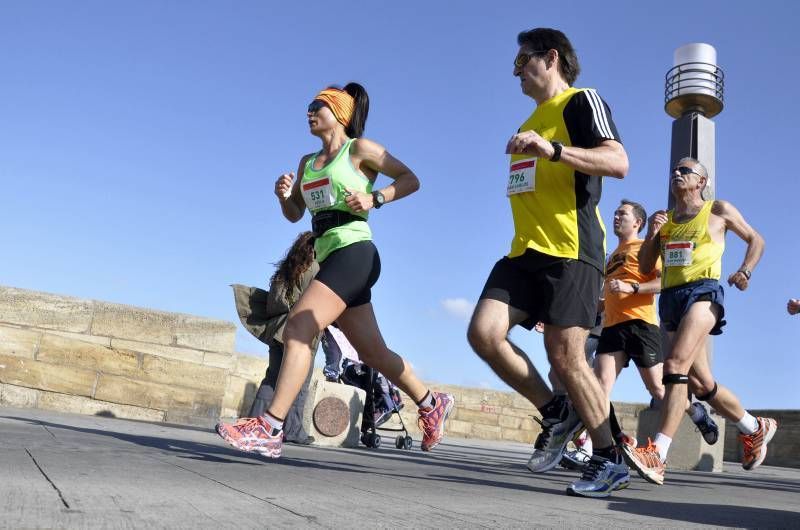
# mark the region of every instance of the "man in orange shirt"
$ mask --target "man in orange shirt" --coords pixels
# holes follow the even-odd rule
[[[639,203],[623,199],[614,214],[613,229],[620,242],[607,261],[604,289],[604,325],[595,356],[594,370],[606,395],[610,397],[611,391],[621,370],[629,365],[632,360],[637,367],[643,382],[653,399],[652,403],[657,407],[664,397],[662,344],[655,303],[655,295],[659,293],[661,285],[660,260],[652,272],[645,274],[639,272],[638,253],[643,241],[637,235],[646,227],[647,214]],[[688,406],[687,411],[709,445],[716,443],[719,433],[717,425],[698,401]],[[633,439],[620,437],[622,433],[612,413],[611,428],[616,439],[631,443]],[[586,459],[584,454],[571,453],[565,456],[576,465]],[[581,450],[590,452],[591,448],[585,445]]]

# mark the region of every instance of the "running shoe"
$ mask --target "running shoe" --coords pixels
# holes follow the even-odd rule
[[[743,452],[742,467],[746,470],[752,470],[759,466],[765,459],[767,452],[767,445],[774,435],[777,429],[778,425],[777,421],[771,418],[766,418],[756,417],[759,427],[757,431],[749,435],[740,434],[739,437],[743,445]]]
[[[584,470],[589,462],[591,457],[592,456],[579,447],[574,450],[568,450],[564,452],[560,462],[561,467],[571,470],[582,471]]]
[[[706,408],[698,402],[692,403],[693,410],[702,410],[702,416],[698,421],[692,420],[697,428],[701,433],[703,438],[708,445],[713,445],[718,441],[719,433],[719,429],[715,421],[711,417]]]
[[[445,423],[453,408],[454,404],[454,398],[451,394],[435,392],[432,392],[435,405],[424,409],[420,408],[418,411],[419,416],[418,421],[419,428],[423,433],[423,438],[421,444],[422,451],[430,451],[440,443],[444,435]]]
[[[542,430],[534,444],[534,451],[527,464],[528,469],[535,473],[542,473],[553,469],[561,460],[567,444],[573,437],[577,431],[583,428],[581,420],[573,406],[569,403],[567,417],[563,421],[559,418],[546,418],[540,419],[533,417],[541,426]]]
[[[656,447],[648,437],[648,445],[645,447],[636,447],[626,444],[622,444],[623,457],[630,467],[636,470],[640,476],[647,481],[658,485],[662,485],[664,481],[665,465],[661,460]]]
[[[612,492],[629,487],[630,479],[628,467],[619,455],[616,456],[617,462],[599,456],[593,455],[590,459],[579,480],[572,483],[566,489],[567,495],[584,497],[603,498],[610,496]]]
[[[636,448],[638,444],[637,440],[623,432],[621,432],[614,437],[616,444],[620,447],[624,445],[630,446],[632,448]]]
[[[216,427],[217,433],[231,446],[241,451],[248,452],[255,452],[271,458],[280,458],[282,450],[283,436],[283,431],[272,433],[272,428],[266,421],[260,418],[242,418],[233,424],[218,423]]]

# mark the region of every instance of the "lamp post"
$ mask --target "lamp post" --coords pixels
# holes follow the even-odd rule
[[[697,159],[705,166],[708,172],[708,181],[702,196],[705,200],[715,199],[716,180],[715,173],[715,124],[711,119],[723,110],[724,73],[716,64],[716,51],[713,46],[703,43],[692,43],[680,47],[674,51],[674,66],[666,73],[665,98],[665,110],[673,119],[670,164],[669,169],[673,168],[680,158],[689,157]],[[668,186],[668,207],[673,209],[674,201]]]

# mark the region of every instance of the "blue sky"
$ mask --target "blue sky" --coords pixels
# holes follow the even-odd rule
[[[542,25],[562,29],[577,48],[583,71],[575,86],[596,88],[610,105],[630,159],[630,171],[625,180],[606,179],[601,209],[607,225],[621,197],[640,201],[651,211],[666,205],[671,119],[663,111],[664,77],[677,47],[694,41],[715,45],[726,78],[725,109],[717,118],[717,195],[734,203],[766,239],[766,252],[747,292],[726,290],[728,328],[714,343],[717,380],[735,390],[747,408],[798,408],[800,318],[786,315],[786,299],[800,296],[795,226],[800,185],[793,171],[799,102],[790,91],[798,85],[797,5],[789,2],[682,2],[661,6],[637,2],[560,2],[556,4],[489,2],[434,3],[212,2],[0,2],[0,181],[2,188],[0,264],[1,284],[236,321],[229,283],[265,284],[273,266],[297,233],[309,227],[308,215],[295,226],[284,220],[271,190],[277,175],[296,168],[299,157],[320,147],[307,130],[304,110],[318,89],[356,79],[368,89],[372,105],[365,135],[381,143],[419,174],[421,192],[372,214],[371,222],[384,267],[372,301],[389,345],[410,360],[424,380],[507,389],[471,351],[465,339],[466,317],[495,261],[507,251],[513,230],[504,187],[508,162],[504,144],[535,107],[511,75],[518,31]],[[623,374],[612,397],[625,401],[646,401],[646,394],[635,372]],[[515,331],[514,336],[544,372],[547,366],[539,334]],[[731,233],[722,269],[725,277],[740,264],[745,247]],[[240,331],[237,350],[263,355],[261,344]]]

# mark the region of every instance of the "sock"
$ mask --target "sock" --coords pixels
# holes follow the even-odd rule
[[[272,428],[271,435],[275,435],[283,429],[284,420],[280,419],[266,411],[261,418]]]
[[[593,448],[592,455],[604,458],[612,461],[619,464],[620,455],[616,450],[614,444],[606,447],[600,448]]]
[[[616,416],[614,408],[613,403],[610,403],[609,422],[610,427],[612,435],[615,440],[620,440],[623,432]]]
[[[540,412],[543,418],[556,418],[559,420],[565,420],[568,414],[567,399],[566,395],[555,395],[549,402],[539,409]]]
[[[423,399],[417,404],[420,409],[432,409],[435,405],[435,400],[432,393],[428,391]]]
[[[593,454],[593,443],[591,437],[587,435],[585,440],[581,448],[584,451],[588,454]]]
[[[692,403],[689,409],[689,414],[693,422],[696,423],[705,417],[706,413],[705,408],[701,404],[697,403]]]
[[[666,461],[667,454],[673,438],[667,436],[660,432],[657,433],[655,438],[654,443],[657,449],[660,459],[662,463]]]
[[[759,428],[758,424],[757,419],[746,411],[744,415],[736,424],[737,427],[742,434],[749,435],[755,433]]]

